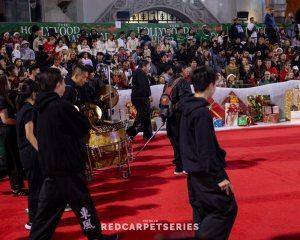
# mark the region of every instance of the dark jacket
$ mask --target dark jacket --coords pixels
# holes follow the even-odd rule
[[[224,169],[226,165],[225,160],[226,153],[219,145],[215,133],[212,118],[207,107],[209,102],[202,98],[195,98],[194,95],[181,100],[182,114],[180,125],[180,148],[183,165],[183,169],[190,174],[208,174],[215,178],[218,183],[228,178],[228,177]]]
[[[276,28],[276,24],[275,21],[274,16],[270,14],[266,14],[264,22],[266,26],[266,28],[270,28],[274,29]]]
[[[86,117],[79,112],[78,112],[72,104],[62,99],[54,92],[43,92],[38,95],[36,102],[36,107],[38,112],[37,125],[37,138],[39,150],[38,155],[39,155],[41,170],[45,176],[65,175],[69,175],[81,173],[84,173],[85,169],[85,162],[83,156],[82,140],[89,133],[90,125]]]
[[[180,100],[181,99],[184,97],[190,96],[192,93],[190,83],[185,79],[179,75],[173,75],[167,83],[168,87],[170,86],[180,77],[182,78],[175,86],[172,91],[172,103],[174,107],[174,113],[181,113],[181,107],[179,106]],[[166,87],[165,85],[164,90],[165,92]]]
[[[32,121],[34,122],[34,127],[36,124],[36,111],[35,109],[30,103],[26,102],[22,107],[17,114],[16,130],[17,130],[18,145],[20,150],[23,149],[23,148],[31,145],[27,138],[26,137],[25,125],[29,122]]]
[[[132,78],[132,89],[131,98],[148,98],[150,95],[151,97],[151,91],[149,81],[146,73],[140,68],[138,68],[138,69],[134,71]]]

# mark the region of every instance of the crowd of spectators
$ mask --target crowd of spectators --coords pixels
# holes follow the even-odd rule
[[[203,25],[201,30],[190,29],[186,35],[183,28],[179,27],[176,34],[171,34],[171,29],[167,29],[160,42],[151,39],[142,28],[138,34],[132,30],[128,33],[120,32],[117,37],[110,33],[107,40],[95,29],[91,29],[90,33],[82,30],[77,42],[71,42],[67,36],[60,36],[54,29],[50,28],[46,38],[39,26],[33,26],[31,35],[25,40],[17,31],[11,35],[8,31],[2,35],[0,55],[0,73],[6,73],[14,87],[18,87],[19,83],[27,79],[32,72],[32,66],[38,66],[38,68],[50,67],[59,68],[63,76],[71,76],[74,65],[80,63],[89,66],[91,77],[107,83],[110,70],[112,82],[118,90],[131,88],[131,77],[141,60],[145,59],[151,62],[151,68],[148,75],[151,85],[165,83],[172,75],[172,66],[178,62],[186,63],[188,74],[199,66],[205,65],[210,66],[218,73],[219,79],[217,83],[219,87],[248,87],[283,81],[300,79],[299,69],[300,65],[300,34],[299,25],[295,23],[291,14],[287,16],[285,23],[286,27],[278,30],[270,9],[265,17],[265,28],[258,28],[253,16],[245,26],[238,22],[238,18],[234,18],[228,32],[222,30],[217,36],[211,33],[207,26]]]

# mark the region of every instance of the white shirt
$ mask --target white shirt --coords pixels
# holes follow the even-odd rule
[[[127,41],[127,48],[130,52],[135,51],[137,46],[139,46],[139,42],[138,38],[131,39],[133,38],[129,37]]]
[[[249,24],[248,22],[247,28],[250,32],[251,31],[255,28],[255,24],[250,22]],[[252,32],[251,36],[247,36],[253,38],[257,38],[257,32],[255,31],[253,32]]]
[[[127,48],[126,44],[126,40],[124,39],[119,38],[117,41],[118,43],[118,48],[123,47],[126,49]]]

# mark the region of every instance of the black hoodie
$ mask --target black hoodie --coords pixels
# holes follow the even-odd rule
[[[90,127],[89,123],[86,117],[75,109],[73,105],[65,100],[61,99],[57,93],[53,92],[43,92],[38,95],[36,102],[36,107],[38,112],[37,123],[37,138],[38,142],[40,165],[44,176],[69,175],[80,173],[84,173],[85,169],[85,164],[83,156],[82,139],[89,133]]]
[[[190,174],[201,174],[210,175],[215,178],[217,183],[222,181],[229,178],[228,177],[224,169],[226,165],[225,160],[226,153],[219,145],[215,133],[212,118],[207,107],[209,103],[203,98],[198,98],[191,96],[182,99],[180,103],[182,110],[182,116],[180,126],[180,149],[184,170]]]

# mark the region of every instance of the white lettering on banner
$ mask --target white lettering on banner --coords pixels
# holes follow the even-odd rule
[[[31,32],[31,27],[25,26],[21,26],[20,28],[20,32],[21,36],[23,34],[30,34]]]

